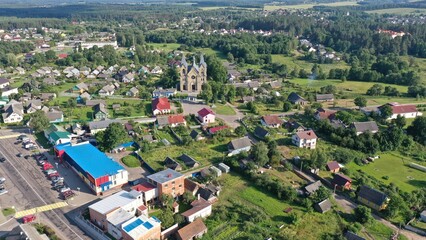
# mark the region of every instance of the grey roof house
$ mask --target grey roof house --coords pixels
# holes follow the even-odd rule
[[[355,129],[357,135],[359,135],[368,131],[369,132],[373,133],[377,133],[379,130],[379,129],[376,122],[374,121],[369,121],[367,122],[353,122],[351,126],[351,127]]]

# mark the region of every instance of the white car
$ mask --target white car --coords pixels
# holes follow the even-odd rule
[[[4,177],[0,177],[0,184],[3,184],[6,180]]]
[[[8,191],[4,189],[2,190],[0,190],[0,195],[2,195],[8,193]]]

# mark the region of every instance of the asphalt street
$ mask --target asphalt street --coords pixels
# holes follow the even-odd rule
[[[7,194],[0,196],[0,203],[4,206],[13,206],[19,211],[35,207],[38,207],[61,201],[60,197],[58,192],[51,189],[50,181],[46,177],[33,158],[26,159],[23,157],[17,157],[18,152],[24,155],[31,154],[30,151],[23,149],[21,144],[14,144],[17,138],[0,139],[0,155],[6,157],[6,162],[0,164],[0,174],[7,179],[6,187],[9,192]],[[92,239],[71,222],[65,215],[71,208],[62,208],[60,209],[52,210],[37,214],[38,221],[46,224],[53,228],[57,234],[62,239],[78,240],[87,239]],[[10,220],[7,224],[16,224],[16,220]]]

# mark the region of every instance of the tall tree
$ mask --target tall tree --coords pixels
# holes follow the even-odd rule
[[[265,143],[263,142],[259,142],[252,147],[251,153],[254,160],[259,166],[262,166],[268,163],[269,161],[268,153],[268,149]]]
[[[426,145],[426,117],[424,116],[418,116],[420,117],[416,117],[416,118],[413,122],[407,129],[408,134],[410,134],[410,135],[414,137],[412,138],[416,141],[424,145]]]
[[[354,99],[354,101],[355,105],[359,107],[360,108],[365,107],[367,104],[367,99],[365,97],[361,96],[360,96]]]
[[[118,146],[119,144],[124,143],[128,136],[123,126],[119,123],[111,123],[102,134],[103,135],[101,141],[99,144],[100,148],[105,151],[109,151]]]
[[[49,127],[50,122],[46,115],[43,111],[39,110],[37,110],[37,111],[31,114],[31,118],[29,126],[37,133],[42,131]]]
[[[215,81],[222,82],[226,82],[227,78],[227,71],[220,60],[215,56],[211,55],[206,58],[207,70],[207,74],[209,79]]]

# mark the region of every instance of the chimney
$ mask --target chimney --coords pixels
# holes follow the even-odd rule
[[[169,178],[173,177],[171,176],[173,175],[169,173],[167,176]]]
[[[200,200],[200,194],[197,194],[197,200]]]

